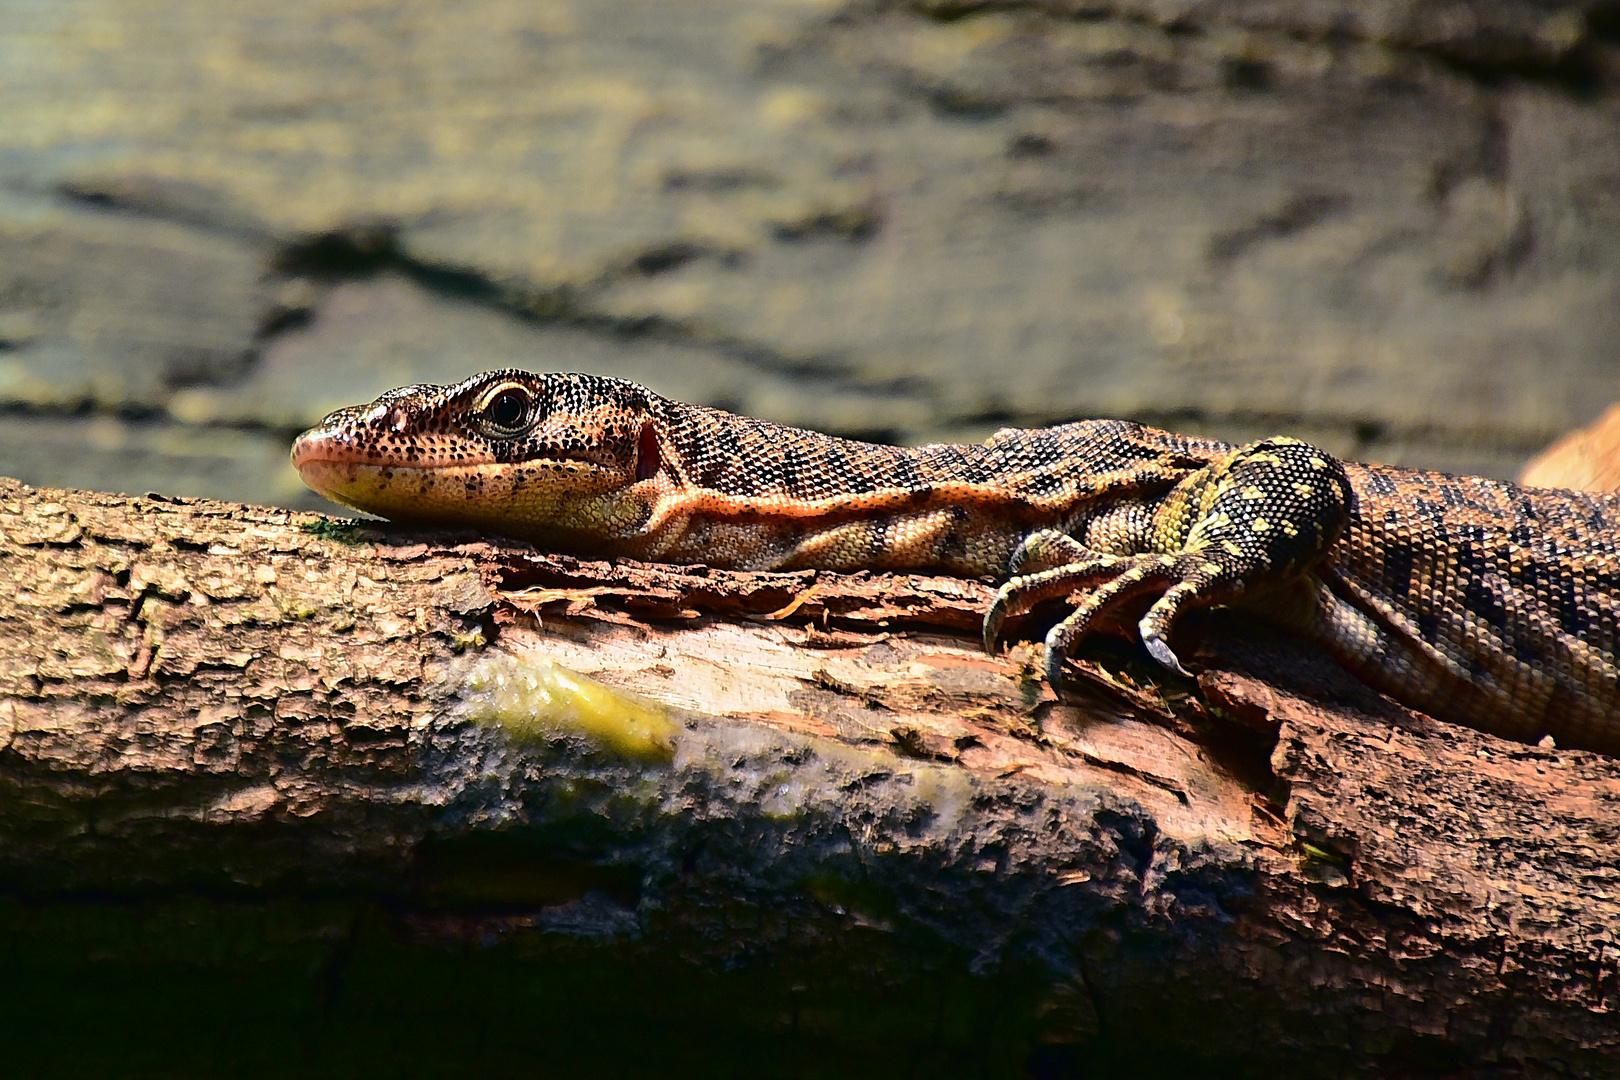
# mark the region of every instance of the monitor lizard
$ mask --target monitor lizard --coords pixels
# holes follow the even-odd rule
[[[1239,446],[1116,420],[1085,420],[1042,429],[1001,429],[982,444],[906,448],[847,440],[666,399],[633,382],[597,376],[501,370],[448,386],[415,384],[332,414],[295,441],[292,461],[308,485],[336,502],[391,519],[470,525],[569,552],[749,570],[935,571],[1002,582],[983,624],[986,647],[993,647],[1004,619],[1046,600],[1069,599],[1073,608],[1046,635],[1046,676],[1061,694],[1063,663],[1088,632],[1134,616],[1146,650],[1165,668],[1185,671],[1170,644],[1178,615],[1205,605],[1235,606],[1318,642],[1359,678],[1415,710],[1507,737],[1620,753],[1620,496],[1527,488],[1481,478],[1343,461],[1297,438],[1270,438]]]

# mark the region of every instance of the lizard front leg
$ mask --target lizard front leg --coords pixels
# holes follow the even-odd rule
[[[1061,694],[1062,664],[1080,642],[1101,621],[1150,596],[1157,596],[1137,624],[1145,646],[1157,662],[1170,670],[1187,673],[1168,643],[1177,618],[1191,608],[1236,603],[1299,580],[1322,558],[1342,533],[1351,511],[1352,490],[1342,465],[1330,455],[1296,439],[1272,438],[1246,446],[1188,476],[1156,500],[1120,504],[1104,514],[1085,513],[1071,528],[1079,537],[1047,529],[1029,535],[1012,558],[1010,579],[1002,586],[984,619],[986,647],[993,646],[1003,620],[1043,601],[1082,593],[1071,613],[1051,629],[1046,639],[1046,674],[1055,691]],[[1046,568],[1023,573],[1031,564]]]

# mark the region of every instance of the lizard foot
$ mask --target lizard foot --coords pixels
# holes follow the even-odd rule
[[[1177,554],[1120,555],[1092,554],[1066,565],[1009,579],[999,590],[987,613],[983,628],[987,650],[992,650],[1006,618],[1025,612],[1040,603],[1084,592],[1068,615],[1051,628],[1046,637],[1045,675],[1061,699],[1063,664],[1085,636],[1143,598],[1158,594],[1136,626],[1152,659],[1168,670],[1184,676],[1191,675],[1168,644],[1173,623],[1187,609],[1230,600],[1241,592],[1241,574],[1231,561],[1214,559],[1202,551]]]
[[[1176,619],[1188,609],[1245,600],[1302,578],[1321,559],[1343,531],[1353,498],[1343,466],[1326,453],[1298,440],[1279,437],[1237,448],[1227,457],[1189,474],[1161,497],[1150,511],[1111,522],[1099,516],[1085,527],[1115,554],[1105,554],[1066,534],[1046,529],[1029,534],[1012,558],[1012,576],[997,593],[982,626],[987,649],[993,646],[1005,619],[1049,600],[1073,596],[1074,608],[1046,636],[1045,674],[1060,697],[1063,663],[1088,633],[1119,622],[1119,616],[1153,598],[1137,625],[1144,647],[1159,665],[1178,674],[1189,674],[1168,643]],[[1021,572],[1030,564],[1049,567],[1033,573]]]

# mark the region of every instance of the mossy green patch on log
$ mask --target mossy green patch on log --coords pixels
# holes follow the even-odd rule
[[[466,715],[478,724],[498,726],[520,740],[534,740],[565,733],[578,733],[605,748],[630,758],[667,762],[673,752],[673,739],[679,729],[663,708],[610,687],[538,656],[521,657],[505,652],[493,652],[480,658],[467,672],[463,686]]]

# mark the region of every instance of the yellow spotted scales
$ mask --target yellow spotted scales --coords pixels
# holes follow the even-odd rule
[[[1612,496],[1523,488],[1490,480],[1343,462],[1301,441],[1276,437],[1240,447],[1108,419],[997,433],[983,444],[899,448],[845,440],[665,399],[632,382],[579,374],[534,374],[507,369],[451,386],[415,385],[333,414],[295,443],[293,460],[308,485],[335,501],[392,519],[467,524],[572,552],[741,569],[931,570],[1004,581],[985,621],[985,643],[993,645],[1003,620],[1044,600],[1073,598],[1073,610],[1047,635],[1047,675],[1059,689],[1063,661],[1089,631],[1147,607],[1137,626],[1149,653],[1167,668],[1182,670],[1170,643],[1179,614],[1209,604],[1238,607],[1319,642],[1365,682],[1433,716],[1530,742],[1550,734],[1561,744],[1620,754],[1620,673],[1615,657],[1620,601],[1620,502]]]

